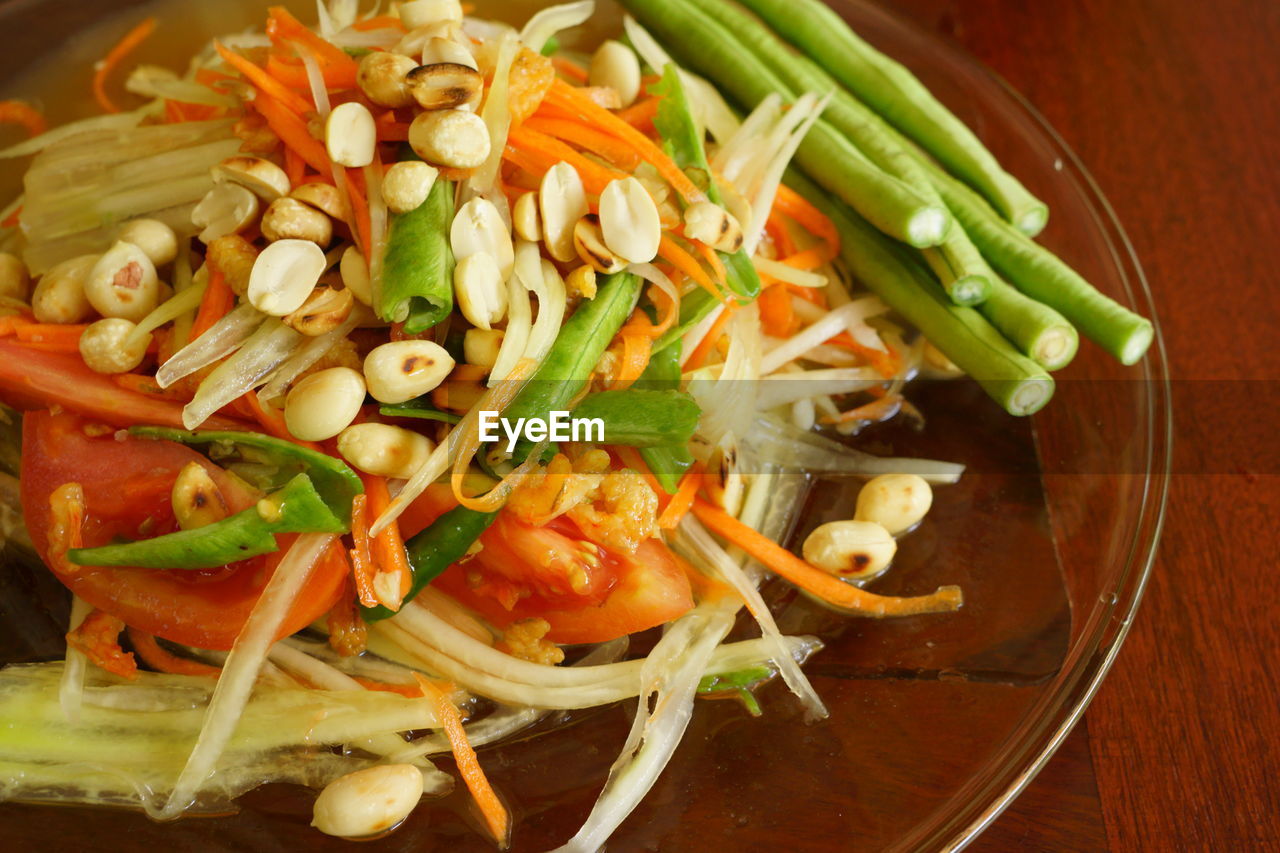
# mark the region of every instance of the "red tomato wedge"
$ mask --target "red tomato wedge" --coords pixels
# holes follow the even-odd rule
[[[620,552],[590,543],[572,521],[562,517],[543,527],[530,526],[505,513],[480,538],[482,549],[475,557],[448,569],[432,583],[501,628],[520,620],[539,616],[552,625],[547,638],[558,643],[599,643],[666,623],[692,608],[693,602],[687,567],[658,539],[645,540],[632,552]],[[445,487],[432,487],[401,517],[401,530],[408,538],[454,504]]]
[[[18,409],[45,409],[55,404],[112,425],[126,427],[137,423],[182,428],[182,406],[174,402],[152,398],[121,387],[106,376],[90,370],[77,355],[42,351],[0,339],[0,400]],[[245,424],[215,415],[202,426],[207,429],[244,430]]]
[[[134,438],[90,428],[91,422],[74,414],[37,411],[24,416],[20,485],[24,513],[33,543],[43,559],[46,555],[50,492],[67,482],[81,483],[87,504],[83,539],[86,547],[109,543],[118,537],[135,539],[164,534],[175,529],[169,495],[179,470],[192,460],[204,466],[219,487],[234,513],[252,504],[254,495],[198,453],[177,443]],[[280,551],[210,570],[79,567],[74,573],[55,572],[63,584],[88,603],[145,632],[175,642],[207,649],[229,649],[294,536],[280,536]],[[329,610],[343,590],[349,568],[339,548],[334,547],[318,565],[285,622],[281,637],[298,631]]]

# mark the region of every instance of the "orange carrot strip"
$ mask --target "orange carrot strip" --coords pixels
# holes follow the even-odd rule
[[[25,326],[34,324],[34,320],[28,315],[14,314],[0,317],[0,337],[6,337],[15,334],[18,329]]]
[[[657,114],[661,99],[653,97],[638,101],[625,109],[616,112],[617,116],[628,124],[640,130],[644,130],[651,126],[653,121]]]
[[[11,228],[16,227],[19,223],[23,208],[20,204],[13,212],[2,221],[0,221],[0,227],[7,228]]]
[[[558,55],[551,57],[551,61],[556,70],[564,76],[581,84],[585,84],[588,80],[589,76],[587,69],[578,63],[566,57]]]
[[[570,146],[555,138],[528,128],[526,124],[509,131],[508,141],[511,146],[531,152],[553,165],[560,161],[565,161],[575,168],[579,174],[587,191],[598,196],[611,181],[627,176],[623,172],[601,165],[589,159]]]
[[[88,327],[87,324],[76,324],[68,325],[29,323],[16,327],[15,334],[17,340],[27,343],[42,343],[56,346],[67,351],[78,351],[79,338]]]
[[[497,796],[482,769],[474,750],[468,741],[459,711],[450,699],[447,692],[420,675],[413,673],[420,686],[422,695],[431,699],[439,723],[450,742],[459,772],[473,797],[490,832],[501,848],[505,848],[510,829],[510,817],[505,807]]]
[[[371,552],[367,521],[370,515],[366,510],[367,498],[365,494],[355,495],[352,504],[352,521],[351,530],[354,546],[349,552],[353,569],[353,575],[357,594],[361,604],[367,607],[376,607],[379,603],[373,584],[373,578],[376,572],[374,567]]]
[[[295,187],[304,182],[304,175],[306,168],[306,164],[299,155],[293,148],[286,146],[284,148],[285,168],[286,174],[290,180],[290,185]]]
[[[320,452],[325,452],[319,443],[298,439],[292,435],[285,422],[283,414],[270,405],[264,405],[258,398],[257,394],[251,390],[240,397],[239,401],[268,434],[306,448]]]
[[[0,101],[0,123],[19,124],[26,129],[29,137],[35,137],[47,131],[47,123],[42,113],[26,102],[18,100]]]
[[[888,353],[861,344],[847,332],[842,332],[828,339],[827,343],[849,350],[872,365],[882,376],[889,378],[896,376],[899,370],[898,358],[892,352]]]
[[[371,31],[379,29],[393,29],[404,30],[404,25],[399,17],[390,15],[382,15],[356,22],[352,25],[352,29],[359,31]]]
[[[699,242],[693,244],[711,269],[716,281],[723,286],[727,286],[727,272],[725,267],[717,252],[711,247]]]
[[[626,172],[634,171],[642,161],[635,151],[612,136],[570,120],[535,116],[527,120],[522,127],[574,144],[607,160]]]
[[[215,40],[214,47],[225,62],[239,72],[256,88],[277,101],[298,117],[312,110],[314,105],[270,75],[264,70],[244,57],[226,48]]]
[[[328,156],[323,144],[311,136],[303,119],[298,114],[263,90],[259,91],[253,102],[255,108],[266,120],[271,129],[287,148],[291,148],[308,165],[321,174],[329,174],[332,170]]]
[[[391,521],[371,542],[371,553],[375,570],[380,573],[400,573],[400,599],[407,593],[411,583],[412,571],[408,562],[403,540],[397,522]],[[381,516],[391,501],[385,478],[364,474],[360,476],[365,485],[365,492],[368,497],[367,511],[369,516],[376,519]],[[401,601],[380,602],[393,610],[398,610]]]
[[[720,337],[726,324],[733,312],[727,305],[721,312],[705,335],[691,353],[684,365],[684,370],[692,370],[701,367]]]
[[[158,672],[185,675],[219,677],[222,668],[198,661],[177,656],[160,646],[154,636],[131,626],[127,628],[128,637],[135,651],[145,664]]]
[[[612,135],[627,143],[646,161],[655,167],[688,204],[705,200],[705,195],[679,167],[649,138],[621,118],[593,102],[590,98],[563,81],[555,80],[546,98],[573,111],[580,121]]]
[[[768,335],[778,338],[786,338],[794,334],[798,325],[792,305],[790,292],[784,285],[774,284],[764,289],[757,300],[763,329]]]
[[[691,510],[698,491],[702,483],[702,474],[700,464],[696,463],[682,478],[676,493],[658,517],[657,523],[660,528],[666,530],[675,529],[686,514]]]
[[[208,282],[190,332],[190,339],[195,340],[229,312],[234,304],[235,294],[226,283],[225,276],[216,267],[210,266],[210,273]]]
[[[620,335],[623,346],[623,354],[620,365],[609,386],[611,390],[623,390],[629,387],[640,378],[649,363],[652,351],[653,339],[648,333],[649,324],[643,312],[637,312],[636,316],[629,322]]]
[[[786,286],[790,293],[806,301],[824,308],[828,308],[828,303],[823,288],[798,287],[793,285],[787,284]]]
[[[106,671],[130,680],[135,680],[138,676],[137,663],[132,653],[124,652],[117,639],[125,627],[122,620],[94,608],[77,628],[66,634],[67,646],[81,652],[95,665]]]
[[[839,254],[841,242],[838,230],[832,221],[803,197],[784,184],[780,184],[774,202],[774,209],[790,217],[811,233],[823,240],[827,245],[830,253],[827,260],[835,257]]]
[[[818,268],[830,260],[825,251],[820,251],[815,247],[789,255],[780,259],[779,262],[796,269],[811,270]]]
[[[92,84],[92,88],[95,98],[104,111],[110,113],[117,113],[121,110],[111,100],[106,91],[106,84],[109,76],[128,54],[149,37],[156,27],[158,20],[154,17],[149,17],[134,27],[108,52],[107,56],[96,65]]]
[[[357,682],[367,689],[375,691],[396,693],[411,698],[417,698],[421,697],[421,691],[413,686],[400,684],[393,684],[357,676],[352,676],[353,680]]]
[[[364,191],[365,184],[362,171],[354,169],[346,169],[346,176],[347,191],[354,220],[354,226],[355,236],[360,249],[367,256],[372,239],[372,224],[369,206]]]
[[[299,43],[312,51],[322,66],[330,66],[336,69],[345,69],[349,67],[352,82],[354,86],[356,62],[341,49],[318,35],[304,25],[286,9],[280,6],[269,7],[266,34],[277,46],[291,41]]]
[[[665,231],[660,238],[659,256],[668,262],[683,274],[693,280],[723,303],[727,303],[727,297],[715,284],[695,258],[674,241]]]
[[[698,498],[692,508],[693,513],[708,528],[741,548],[782,578],[829,603],[870,616],[898,616],[953,611],[961,605],[963,597],[959,587],[946,586],[929,595],[907,598],[881,596],[844,582],[836,577],[815,567],[710,503]]]

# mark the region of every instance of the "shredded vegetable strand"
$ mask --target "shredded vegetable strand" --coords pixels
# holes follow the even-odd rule
[[[201,731],[172,792],[156,817],[166,819],[177,817],[193,802],[216,765],[239,721],[259,672],[286,616],[315,566],[332,546],[335,537],[328,534],[300,534],[278,565],[241,630],[226,660],[205,714]]]

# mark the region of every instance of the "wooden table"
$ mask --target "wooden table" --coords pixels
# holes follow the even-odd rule
[[[1276,436],[1275,378],[1280,377],[1280,351],[1273,339],[1280,303],[1272,255],[1280,236],[1280,110],[1277,106],[1280,4],[1263,0],[1075,0],[1066,4],[1017,0],[890,0],[902,12],[959,42],[1030,99],[1082,157],[1128,230],[1155,293],[1175,385],[1175,467],[1166,530],[1152,583],[1126,646],[1084,720],[1037,780],[971,849],[982,851],[1031,850],[1276,849],[1280,827],[1280,708],[1274,664],[1280,644],[1274,579],[1280,490],[1268,443]]]

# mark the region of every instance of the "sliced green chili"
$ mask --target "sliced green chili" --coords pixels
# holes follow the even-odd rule
[[[306,474],[297,474],[283,487],[251,507],[218,522],[194,529],[181,531],[133,542],[70,550],[67,558],[76,564],[90,566],[121,566],[161,569],[204,569],[217,567],[278,550],[275,534],[313,532],[344,534],[348,528],[329,507]]]
[[[138,437],[172,441],[190,446],[204,447],[206,455],[213,461],[230,470],[263,491],[273,491],[282,487],[300,473],[306,474],[328,507],[345,524],[349,525],[351,503],[355,496],[363,492],[363,485],[358,475],[339,459],[285,440],[255,432],[221,431],[193,431],[151,426],[136,426],[129,429],[130,434]]]

